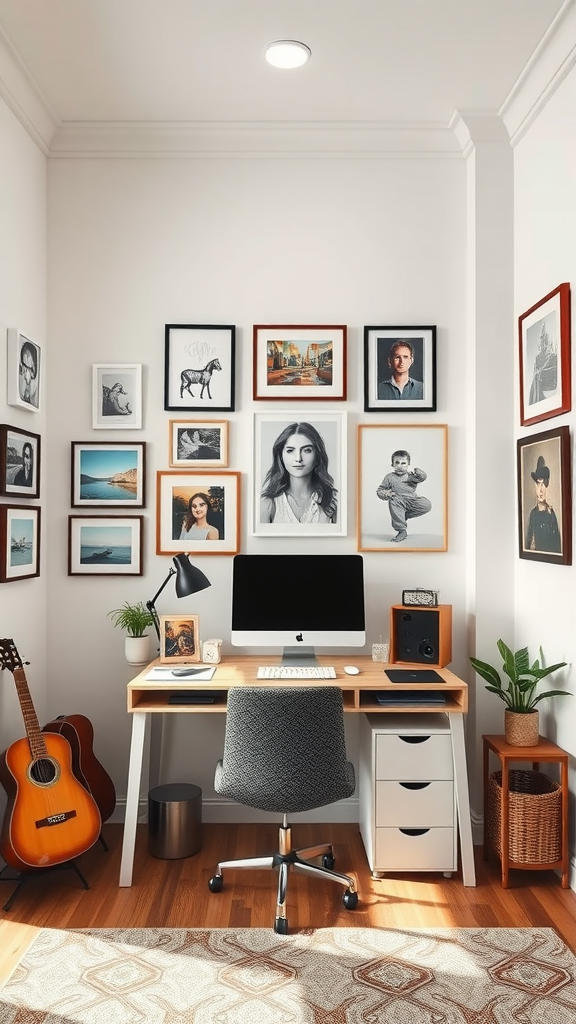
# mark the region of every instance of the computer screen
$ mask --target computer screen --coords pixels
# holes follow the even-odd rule
[[[362,555],[311,554],[291,555],[267,554],[241,554],[234,557],[233,566],[231,643],[236,646],[281,647],[285,657],[313,657],[313,648],[363,646],[366,641],[363,570]]]

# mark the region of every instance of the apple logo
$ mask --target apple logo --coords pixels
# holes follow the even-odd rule
[[[297,642],[302,642],[303,640],[303,636],[301,632],[295,636],[297,637],[295,638]]]

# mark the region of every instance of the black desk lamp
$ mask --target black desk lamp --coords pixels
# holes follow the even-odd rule
[[[168,574],[155,595],[150,601],[146,602],[146,606],[152,617],[157,635],[160,643],[160,627],[158,614],[155,607],[155,603],[172,576],[176,574],[175,589],[178,598],[186,597],[201,591],[211,586],[210,582],[201,570],[191,563],[187,554],[181,553],[173,558],[174,567],[170,567]]]

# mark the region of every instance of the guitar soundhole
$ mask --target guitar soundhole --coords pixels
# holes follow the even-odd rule
[[[39,758],[30,765],[27,773],[30,781],[39,786],[44,786],[48,787],[54,784],[60,778],[60,767],[57,762],[49,758]]]

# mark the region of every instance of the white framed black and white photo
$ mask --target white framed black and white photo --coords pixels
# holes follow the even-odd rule
[[[142,429],[142,366],[138,364],[95,364],[93,368],[92,389],[93,429]]]
[[[225,468],[228,464],[228,420],[178,420],[174,419],[169,421],[169,466],[192,469],[199,466],[207,466]]]
[[[103,575],[110,576],[143,575],[143,515],[109,517],[104,515],[90,516],[69,515],[68,520],[68,575]]]
[[[141,508],[146,506],[146,442],[71,442],[71,507]]]
[[[346,536],[346,413],[320,412],[310,410],[301,414],[279,413],[255,413],[254,418],[253,533],[260,536],[327,536]]]
[[[436,326],[365,326],[364,331],[364,409],[368,412],[391,412],[395,413],[429,411],[436,410]]]
[[[36,506],[23,506],[0,504],[0,584],[40,576],[40,533],[41,509]]]
[[[16,328],[7,328],[7,404],[32,412],[39,412],[41,407],[41,388],[43,369],[41,346],[22,333]]]
[[[0,427],[0,495],[5,496],[19,496],[25,498],[38,498],[40,493],[40,461],[41,439],[38,434],[2,423]]]
[[[235,327],[230,325],[166,324],[165,329],[165,357],[164,410],[176,411],[221,412],[234,410],[235,366]]]
[[[377,423],[358,425],[358,485],[357,546],[359,551],[403,552],[408,551],[447,551],[448,513],[447,509],[448,467],[447,450],[448,434],[446,425],[390,425]]]

